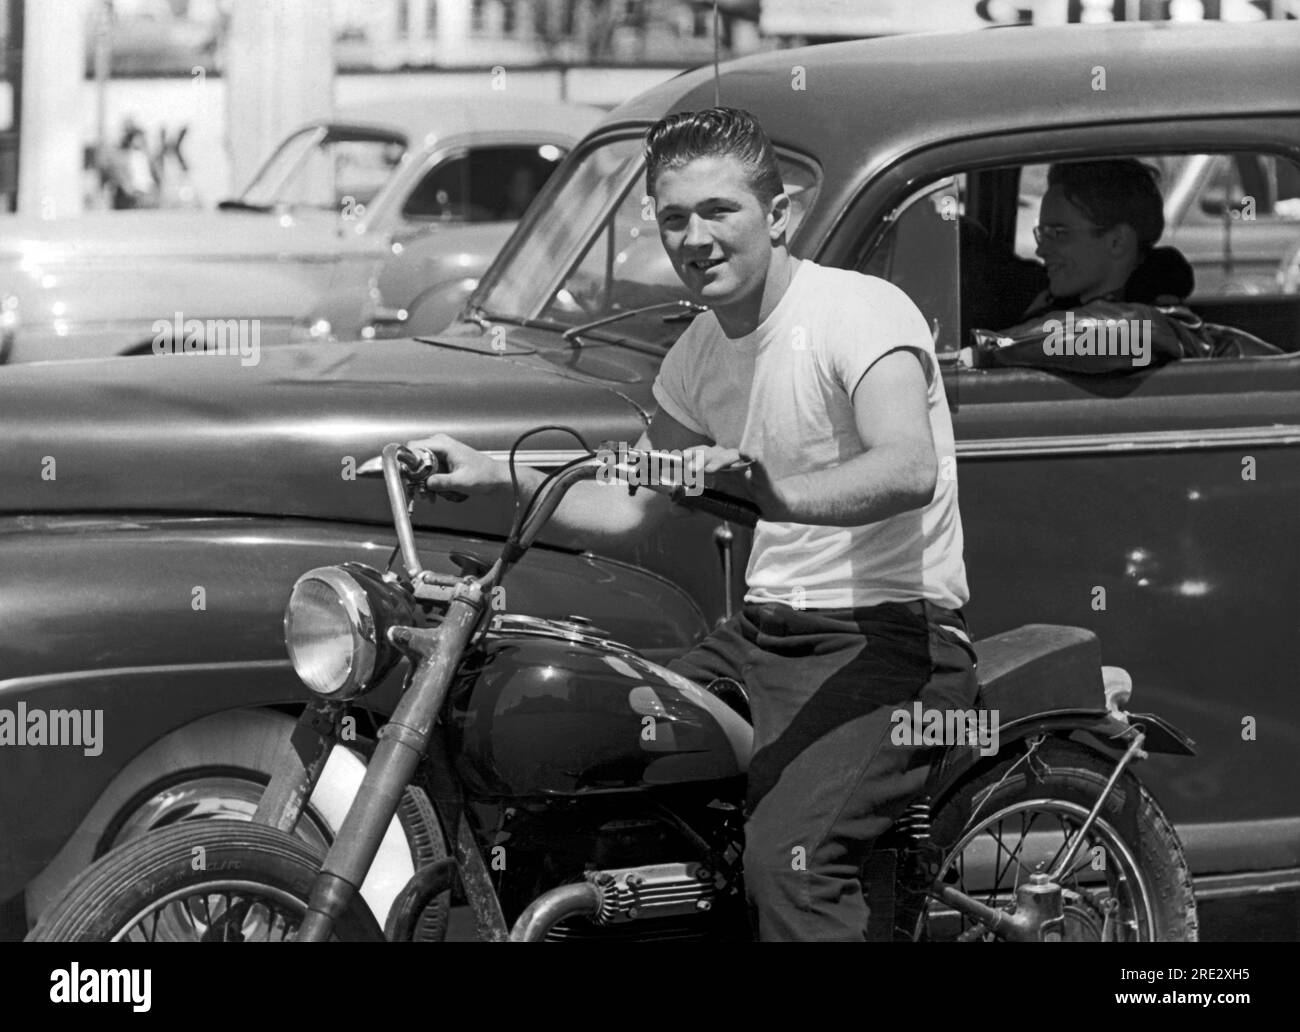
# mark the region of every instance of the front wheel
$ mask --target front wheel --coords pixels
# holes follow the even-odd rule
[[[262,825],[240,822],[216,821],[189,823],[153,832],[114,850],[86,869],[48,910],[28,937],[29,941],[87,942],[94,941],[174,942],[179,941],[292,941],[304,915],[321,856],[296,836]],[[383,934],[369,909],[358,894],[334,927],[336,941],[382,941]]]
[[[990,769],[962,784],[934,810],[930,837],[943,852],[938,878],[987,905],[1008,909],[1014,904],[1016,887],[1028,881],[1031,874],[1054,872],[1114,770],[1115,760],[1067,740],[1047,738],[995,763]],[[1063,899],[1065,941],[1197,941],[1197,915],[1191,875],[1176,831],[1151,795],[1128,770],[1114,788],[1069,867],[1060,877]],[[915,916],[909,937],[957,941],[993,939],[981,926],[933,900]]]

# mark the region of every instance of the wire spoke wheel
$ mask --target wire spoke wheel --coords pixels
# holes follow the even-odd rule
[[[1192,878],[1177,834],[1161,808],[1132,773],[1124,772],[1104,799],[1097,816],[1063,871],[1060,867],[1113,774],[1116,759],[1073,740],[1044,736],[1021,744],[954,784],[933,808],[929,840],[937,858],[937,880],[990,907],[1012,913],[1017,892],[1035,874],[1055,875],[1062,894],[1062,937],[1067,941],[1197,941],[1198,923]],[[985,925],[928,894],[923,875],[903,885],[895,924],[897,938],[945,941],[993,941],[997,939]]]
[[[322,856],[297,836],[262,825],[234,820],[196,820],[160,829],[117,847],[86,869],[41,919],[28,940],[71,942],[292,942],[301,926]],[[334,923],[334,937],[341,941],[376,941],[384,935],[359,893]]]
[[[940,868],[939,880],[992,907],[1012,911],[1017,887],[1028,882],[1030,874],[1054,872],[1082,827],[1089,811],[1077,804],[1059,799],[1031,799],[1003,807],[983,818],[961,837]],[[1154,923],[1149,887],[1133,852],[1114,828],[1102,819],[1093,824],[1069,867],[1058,880],[1063,893],[1064,941],[1149,941]],[[936,901],[929,902],[917,934],[931,940],[975,941],[995,938],[980,923]]]
[[[178,890],[150,904],[127,920],[124,927],[112,937],[114,942],[283,942],[293,940],[306,908],[304,903],[283,891],[250,882],[223,879]]]

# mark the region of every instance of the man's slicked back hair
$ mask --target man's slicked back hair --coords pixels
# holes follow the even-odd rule
[[[715,107],[697,111],[672,114],[660,120],[647,133],[645,138],[647,194],[654,197],[657,178],[664,171],[675,170],[698,158],[728,156],[738,159],[745,168],[750,187],[765,205],[785,190],[771,142],[756,118],[748,111],[727,107]]]
[[[1128,158],[1059,163],[1049,167],[1048,185],[1060,187],[1065,198],[1097,226],[1105,230],[1125,222],[1134,229],[1141,252],[1146,252],[1158,241],[1164,230],[1163,202],[1158,184],[1159,172],[1155,167]]]

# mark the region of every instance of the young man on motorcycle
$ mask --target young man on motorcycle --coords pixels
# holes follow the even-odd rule
[[[751,114],[716,108],[666,117],[647,134],[647,183],[666,253],[693,300],[707,306],[669,352],[653,388],[660,409],[637,447],[685,451],[704,473],[741,479],[726,468],[749,457],[743,485],[762,509],[747,572],[746,605],[671,667],[701,683],[732,677],[748,692],[755,729],[746,803],[745,885],[760,939],[862,941],[868,915],[858,872],[870,844],[923,789],[932,749],[915,734],[896,734],[898,711],[970,709],[978,686],[961,608],[968,601],[950,419],[926,319],[899,289],[882,280],[793,258],[786,243],[790,211],[770,141]],[[664,514],[669,501],[655,492],[626,493],[595,482],[577,485],[554,516],[552,525],[583,545],[644,530]],[[509,494],[508,467],[443,434],[411,443],[434,451],[449,471],[428,478],[430,490]],[[524,469],[519,478],[525,491],[540,484],[540,472]]]

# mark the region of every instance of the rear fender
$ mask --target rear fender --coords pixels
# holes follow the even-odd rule
[[[1095,747],[1107,753],[1125,749],[1133,727],[1141,727],[1146,736],[1143,747],[1146,752],[1188,756],[1195,755],[1194,741],[1162,718],[1149,714],[1128,714],[1128,724],[1104,710],[1080,710],[1051,711],[1027,716],[998,726],[998,756],[1006,752],[1011,744],[1040,735],[1067,737],[1075,733],[1085,734]],[[928,793],[933,800],[942,798],[977,765],[997,758],[982,755],[978,746],[948,748],[931,776]]]

